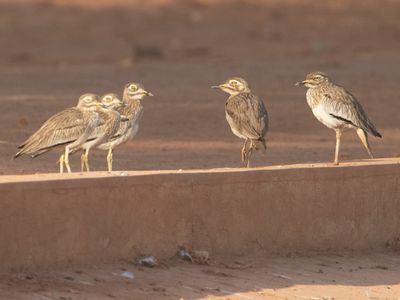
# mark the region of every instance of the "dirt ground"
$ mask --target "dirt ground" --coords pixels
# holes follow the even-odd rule
[[[157,96],[144,100],[145,111],[139,133],[134,140],[118,148],[115,154],[115,170],[122,170],[230,167],[240,167],[240,150],[243,143],[231,133],[224,116],[224,105],[227,95],[209,88],[232,75],[241,75],[249,81],[254,92],[263,97],[269,111],[271,126],[267,154],[257,153],[254,157],[254,166],[324,161],[332,161],[335,140],[333,131],[326,128],[315,119],[305,102],[305,89],[293,86],[309,72],[316,70],[325,71],[359,98],[369,116],[384,136],[382,140],[371,138],[371,144],[376,157],[394,157],[400,155],[400,92],[398,80],[400,76],[400,21],[400,1],[271,1],[102,1],[96,6],[97,1],[3,1],[0,5],[0,99],[3,113],[0,122],[0,170],[2,174],[57,171],[58,150],[33,160],[27,157],[12,160],[17,145],[23,141],[50,116],[58,111],[75,104],[79,95],[86,92],[104,93],[113,91],[121,94],[123,85],[130,81],[140,81]],[[367,155],[355,133],[351,131],[343,134],[342,160],[366,159]],[[93,170],[105,170],[105,152],[94,150],[91,159]],[[78,155],[72,158],[73,170],[79,170]]]
[[[377,253],[357,255],[347,254],[323,256],[319,255],[310,257],[288,257],[242,256],[211,261],[211,265],[198,265],[175,258],[170,260],[159,262],[159,266],[153,268],[139,267],[130,262],[122,262],[111,265],[86,267],[40,273],[32,272],[20,272],[10,276],[0,276],[1,299],[14,300],[37,300],[50,299],[54,300],[113,299],[148,299],[157,300],[178,299],[183,300],[218,299],[231,300],[258,299],[279,300],[283,299],[336,300],[377,299],[396,300],[400,299],[400,286],[399,281],[400,259],[397,253]]]
[[[51,115],[67,107],[74,106],[80,94],[115,92],[121,94],[123,85],[131,80],[140,82],[157,96],[144,100],[145,111],[139,133],[134,140],[118,148],[114,155],[114,170],[198,169],[240,166],[240,149],[243,143],[231,133],[224,116],[224,103],[227,95],[209,88],[233,75],[240,75],[248,80],[255,94],[263,97],[270,115],[270,129],[267,155],[257,153],[254,157],[254,166],[332,161],[334,149],[334,132],[326,128],[314,118],[305,101],[305,89],[293,86],[310,71],[323,70],[358,97],[371,119],[382,134],[384,139],[371,139],[373,152],[377,158],[400,156],[400,55],[400,2],[395,0],[319,1],[303,0],[217,1],[150,0],[146,1],[42,0],[12,1],[0,0],[0,101],[2,114],[0,121],[0,174],[39,173],[57,171],[58,151],[33,160],[27,157],[12,160],[17,145],[21,143]],[[251,299],[400,299],[400,262],[397,253],[382,254],[268,258],[243,256],[233,259],[223,258],[208,266],[193,265],[173,259],[154,269],[140,268],[127,262],[110,265],[41,273],[23,272],[0,277],[0,299]],[[353,131],[343,135],[341,156],[343,160],[364,159],[368,156]],[[91,165],[93,170],[106,170],[105,153],[93,150]],[[77,155],[71,159],[73,170],[79,170]],[[133,272],[134,279],[119,276],[124,271]]]

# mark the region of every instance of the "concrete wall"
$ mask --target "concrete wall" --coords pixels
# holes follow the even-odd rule
[[[70,264],[96,263],[122,258],[132,258],[140,254],[153,254],[159,257],[168,257],[174,255],[179,244],[198,249],[210,250],[211,255],[234,254],[263,250],[280,253],[319,250],[365,249],[382,247],[400,237],[400,165],[394,161],[379,161],[374,163],[362,163],[331,167],[322,165],[240,170],[137,172],[107,174],[101,173],[62,175],[56,174],[0,177],[0,271],[55,267]]]

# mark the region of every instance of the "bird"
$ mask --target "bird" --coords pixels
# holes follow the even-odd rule
[[[248,84],[245,79],[238,77],[232,77],[227,79],[224,83],[211,87],[222,90],[230,95],[225,104],[225,111],[226,119],[233,133],[238,137],[245,140],[244,144],[241,151],[241,156],[243,164],[248,168],[250,167],[250,156],[253,150],[257,150],[256,141],[260,142],[266,152],[267,147],[266,142],[266,136],[269,129],[269,119],[267,110],[262,99],[252,93]]]
[[[89,161],[89,152],[92,148],[109,141],[117,132],[119,128],[121,120],[120,114],[116,110],[124,103],[117,97],[119,96],[113,93],[102,95],[101,100],[102,108],[97,110],[100,118],[100,122],[86,142],[79,147],[84,150],[84,152],[81,157],[81,169],[82,173],[86,168],[86,171],[90,172]],[[107,161],[108,171],[111,172],[112,170],[111,146],[107,156]]]
[[[113,153],[113,149],[117,146],[133,138],[137,133],[139,129],[139,123],[143,113],[144,109],[141,100],[146,96],[153,96],[152,93],[145,90],[143,85],[134,82],[130,82],[124,86],[122,102],[123,102],[123,105],[116,109],[121,116],[121,120],[119,128],[117,132],[111,140],[98,146],[99,149],[109,151],[109,159],[112,163]]]
[[[71,170],[69,163],[69,154],[80,147],[89,137],[98,125],[100,120],[99,115],[96,111],[101,105],[99,96],[91,93],[87,93],[80,96],[78,102],[77,106],[66,109],[52,116],[34,133],[23,143],[17,148],[21,149],[13,156],[16,158],[22,155],[29,155],[34,158],[51,150],[60,146],[66,146],[59,159],[60,169],[60,173],[63,173],[64,163],[69,174]]]
[[[312,72],[307,75],[305,80],[296,83],[296,85],[302,85],[308,88],[306,95],[307,102],[315,117],[322,123],[329,128],[335,130],[336,134],[336,143],[334,161],[334,165],[339,165],[339,159],[340,139],[343,130],[350,128],[355,129],[361,141],[370,157],[373,158],[368,139],[368,134],[381,138],[382,136],[367,116],[363,108],[355,96],[354,96],[344,88],[332,82],[329,76],[322,72]]]

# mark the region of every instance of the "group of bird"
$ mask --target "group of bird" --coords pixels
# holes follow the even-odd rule
[[[146,96],[153,96],[153,94],[145,90],[141,84],[131,82],[125,85],[121,101],[116,94],[112,93],[100,97],[94,94],[85,94],[80,97],[77,106],[63,110],[49,118],[35,133],[19,146],[19,151],[15,157],[25,154],[36,157],[55,148],[63,146],[64,150],[59,158],[60,174],[66,168],[70,173],[69,155],[79,150],[83,151],[81,158],[81,171],[89,171],[89,151],[94,148],[108,151],[107,158],[108,171],[112,172],[113,148],[133,138],[139,130],[139,122],[143,113],[142,99]],[[361,141],[371,158],[373,158],[368,139],[368,134],[378,137],[382,137],[368,117],[358,100],[349,91],[334,83],[324,72],[312,72],[307,75],[305,80],[295,83],[307,87],[306,100],[314,115],[319,121],[336,132],[336,145],[334,159],[334,164],[339,165],[339,150],[342,131],[349,128],[355,129]],[[263,100],[252,92],[245,79],[238,77],[231,77],[221,84],[211,87],[219,89],[229,94],[225,107],[226,119],[233,133],[238,137],[245,140],[241,152],[241,158],[243,165],[250,168],[250,158],[253,151],[258,149],[258,143],[267,151],[266,138],[269,127],[269,118]]]
[[[84,94],[79,97],[78,104],[74,107],[66,109],[52,116],[34,133],[23,143],[17,148],[21,149],[16,153],[15,158],[24,155],[29,155],[33,158],[45,153],[55,148],[64,146],[64,150],[59,158],[60,174],[64,172],[64,165],[70,174],[69,154],[82,150],[81,161],[81,171],[90,171],[89,162],[89,152],[92,148],[96,148],[108,151],[107,158],[107,163],[108,171],[112,172],[113,153],[113,149],[119,145],[134,137],[138,131],[139,127],[139,122],[143,112],[143,107],[141,100],[146,96],[153,96],[153,94],[145,90],[141,84],[132,82],[125,85],[122,100],[118,98],[118,95],[113,93],[105,94],[100,98],[98,95],[90,93]]]

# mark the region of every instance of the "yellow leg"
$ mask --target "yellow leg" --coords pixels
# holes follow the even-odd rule
[[[88,161],[88,152],[87,154],[86,152],[81,155],[81,172],[84,172],[86,168],[87,173],[88,172],[90,171]]]
[[[108,152],[107,158],[108,172],[112,172],[113,156],[113,150],[111,147]]]
[[[85,155],[86,154],[82,153],[80,161],[81,161],[81,172],[84,172],[85,168],[85,164],[84,159],[85,159]]]
[[[68,173],[71,173],[71,169],[69,163],[69,148],[67,147],[65,148],[64,161],[65,165],[67,169]]]
[[[244,164],[245,164],[246,158],[246,151],[247,139],[246,139],[243,146],[241,150],[241,159]]]
[[[90,172],[89,161],[89,149],[86,149],[84,155],[83,153],[84,159],[84,165],[86,169],[87,172]]]
[[[373,155],[370,149],[369,141],[368,140],[368,136],[366,132],[360,128],[358,128],[357,131],[357,133],[360,139],[368,153],[371,159],[372,157],[373,159]]]
[[[247,162],[246,167],[249,168],[250,168],[250,158],[251,154],[253,151],[254,150],[258,150],[258,149],[254,141],[252,140],[250,140],[250,143],[249,148],[247,152]]]
[[[64,171],[64,155],[63,153],[60,157],[59,162],[60,173],[63,173]]]
[[[336,129],[335,132],[336,130],[336,143],[335,154],[334,165],[338,165],[339,163],[339,155],[340,143],[341,133],[340,129]]]
[[[249,139],[246,139],[243,146],[241,151],[241,155],[242,161],[245,166],[245,167],[249,167],[248,156],[248,151],[247,147]]]

